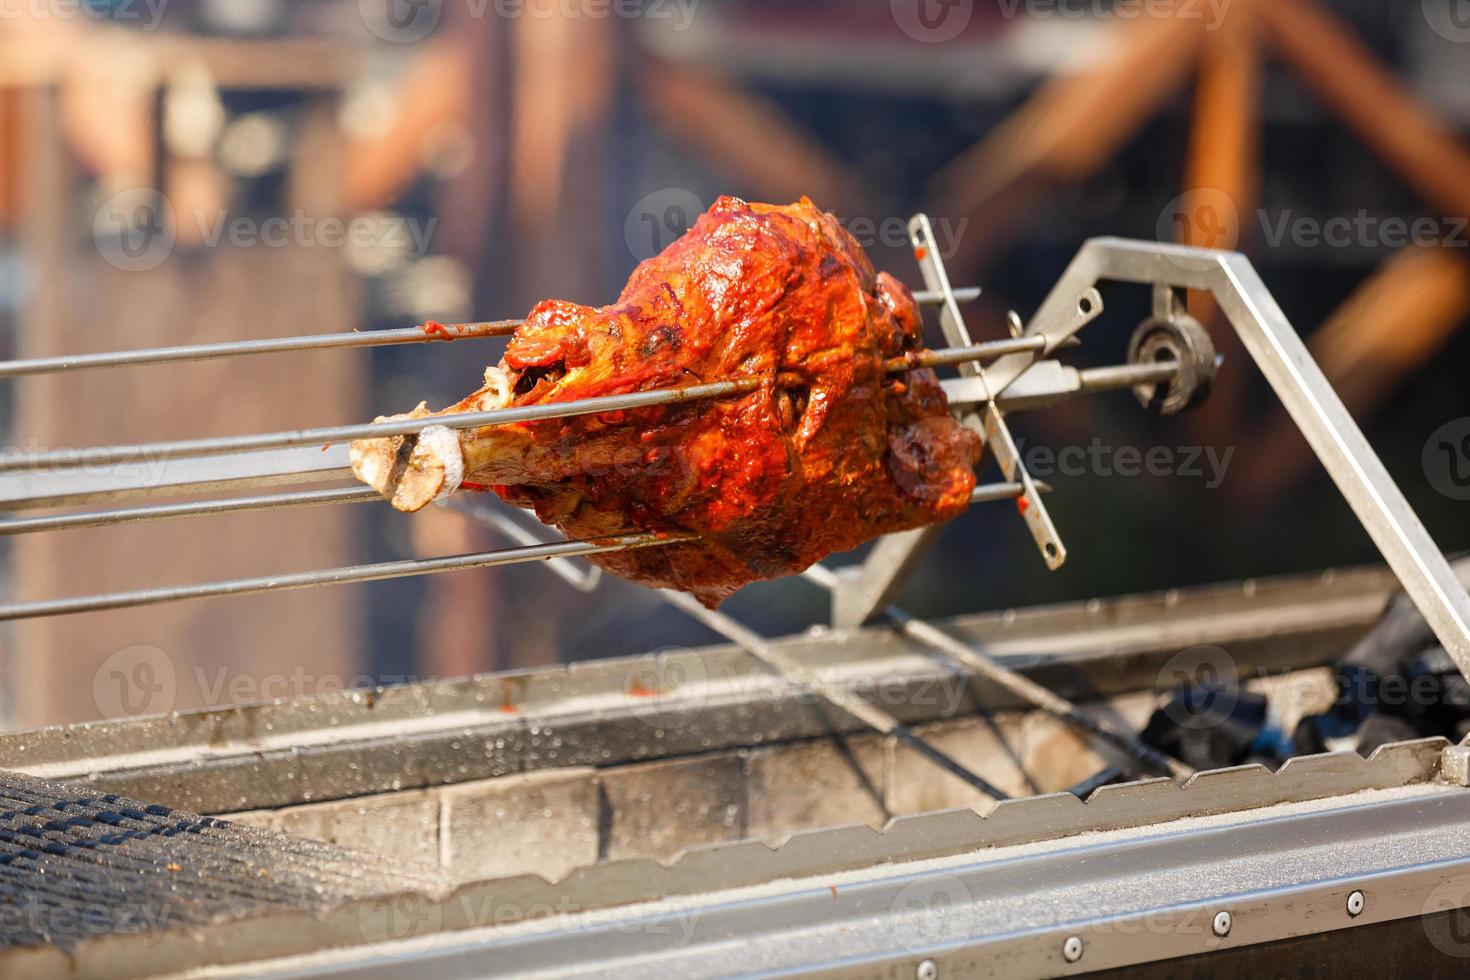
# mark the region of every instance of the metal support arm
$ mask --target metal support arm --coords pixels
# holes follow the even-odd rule
[[[1045,337],[1044,357],[1063,345],[1086,324],[1075,315],[1079,300],[1103,281],[1152,285],[1156,304],[1172,290],[1193,289],[1210,293],[1393,571],[1463,674],[1470,678],[1470,597],[1295,331],[1247,258],[1235,252],[1112,238],[1095,238],[1085,243],[1027,327],[1026,335]],[[990,389],[996,397],[1036,363],[1036,356],[1029,353],[1000,358],[985,370]]]

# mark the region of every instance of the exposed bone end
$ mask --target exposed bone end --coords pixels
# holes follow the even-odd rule
[[[497,365],[485,368],[484,377],[484,386],[480,394],[480,410],[496,409],[509,407],[513,399],[513,383],[508,373]]]
[[[350,463],[357,478],[388,498],[395,509],[405,512],[415,512],[458,489],[464,477],[464,460],[457,432],[444,426],[432,426],[417,434],[354,441],[350,448]],[[430,417],[431,413],[422,402],[412,413],[375,420],[381,422]]]

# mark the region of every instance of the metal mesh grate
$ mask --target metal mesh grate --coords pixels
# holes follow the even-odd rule
[[[435,872],[394,865],[344,849],[86,789],[0,771],[0,947],[55,945],[65,949],[107,934],[156,934],[166,929],[203,926],[267,912],[326,910],[352,899],[407,890],[433,891],[442,884]]]

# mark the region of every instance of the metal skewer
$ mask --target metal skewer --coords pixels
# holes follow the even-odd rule
[[[14,377],[114,367],[200,361],[249,355],[331,349],[366,348],[503,336],[513,333],[522,320],[449,324],[442,332],[426,326],[389,330],[358,331],[196,345],[184,345],[126,351],[96,353],[0,362],[0,378]]]
[[[706,608],[689,594],[659,589],[660,596],[667,602],[731,641],[791,683],[822,698],[881,734],[894,736],[927,759],[997,801],[1009,799],[1009,795],[918,736],[886,712],[840,687],[828,683],[818,675],[776,648],[763,636],[727,614]]]
[[[474,500],[474,496],[488,496],[493,498],[493,494],[457,494],[437,502],[442,506],[479,524],[493,528],[521,546],[532,546],[549,542],[539,537],[531,530],[516,521],[511,515],[509,504],[498,507],[488,502]],[[602,579],[602,568],[592,564],[584,571],[567,558],[558,557],[546,560],[546,567],[578,592],[589,593],[596,590]]]
[[[226,499],[97,511],[12,520],[0,522],[0,536],[60,530],[68,530],[200,516],[212,516],[261,510],[280,509],[336,503],[377,501],[384,498],[374,490],[358,486],[344,488],[265,495]]]
[[[778,650],[763,636],[727,614],[706,608],[690,595],[660,588],[656,594],[663,600],[739,646],[790,684],[809,694],[820,697],[881,734],[892,735],[928,760],[997,801],[1010,798],[1006,793],[914,733],[886,711],[857,697],[840,686],[828,683],[822,677]],[[531,533],[482,505],[455,503],[458,498],[449,498],[448,505],[476,521],[489,524],[523,544],[535,543]],[[568,564],[565,558],[549,560],[548,566],[578,591],[589,592],[596,588],[600,569],[593,565],[590,577],[556,569],[557,563]],[[1016,498],[1022,491],[1020,484],[1002,484],[976,487],[970,503]]]
[[[361,331],[197,345],[184,345],[159,348],[6,361],[0,363],[0,378],[5,378],[115,367],[201,361],[240,356],[328,349],[367,348],[495,337],[510,335],[522,324],[521,319],[443,325],[429,324],[419,327],[390,330]],[[919,305],[935,305],[943,300],[939,294],[927,291],[914,294]],[[979,287],[955,291],[956,298],[962,302],[971,301],[981,294]]]
[[[939,629],[894,605],[886,608],[881,616],[898,632],[943,653],[969,670],[1090,736],[1120,749],[1146,771],[1183,780],[1195,772],[1183,763],[1144,743],[1131,733],[1117,729],[1085,712],[1078,706],[1027,677],[1002,665]],[[819,564],[807,570],[803,576],[830,592],[838,586],[839,580],[831,569]]]
[[[27,469],[66,469],[152,459],[174,459],[231,452],[248,452],[413,434],[435,425],[459,429],[540,421],[608,412],[632,410],[749,393],[767,383],[766,378],[748,377],[723,381],[561,402],[401,420],[259,434],[60,451],[0,454],[0,472]],[[885,361],[885,370],[894,373],[920,368],[977,361],[1041,349],[1045,341],[1034,336],[988,342],[967,347],[920,351]]]
[[[693,540],[693,535],[666,535],[639,533],[589,541],[572,541],[429,559],[411,559],[305,572],[62,599],[0,605],[0,621],[6,621],[137,607],[188,599],[256,594],[329,585],[347,584],[514,564],[563,557],[575,557],[673,544]]]
[[[192,599],[251,594],[372,581],[543,560],[547,561],[694,541],[697,535],[638,532],[595,541],[559,541],[530,544],[518,548],[433,559],[414,559],[287,574],[51,600],[0,605],[0,621],[4,621],[145,606]],[[971,498],[971,504],[1014,498],[1019,492],[1019,484],[1000,483],[977,487]],[[358,488],[326,492],[339,495],[338,502],[357,501]],[[70,519],[96,521],[100,514],[66,515]],[[299,500],[307,495],[290,495],[300,503],[326,503],[325,494],[313,501]],[[216,501],[180,507],[207,507],[228,502]],[[144,511],[157,511],[165,508],[140,508]],[[373,490],[370,497],[381,499]],[[46,522],[59,518],[39,518]]]
[[[1194,774],[1193,769],[1141,741],[1133,734],[1120,730],[1085,712],[1076,705],[1019,673],[1005,668],[930,624],[914,617],[894,605],[885,610],[884,616],[898,632],[947,654],[971,670],[1081,731],[1123,751],[1148,771],[1182,780]]]

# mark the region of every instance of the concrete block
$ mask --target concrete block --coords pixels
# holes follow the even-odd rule
[[[277,811],[276,828],[293,835],[349,847],[393,860],[431,866],[439,864],[439,800],[432,791],[413,791],[294,807]]]
[[[847,738],[847,752],[835,738],[754,750],[749,754],[746,770],[750,837],[776,842],[798,830],[863,823],[880,828],[890,816],[885,802],[893,753],[887,739],[871,736]]]
[[[666,861],[690,847],[739,839],[744,836],[745,792],[741,758],[732,752],[713,755],[632,765],[603,770],[600,774],[607,832],[605,855],[609,860],[644,856]]]
[[[580,767],[531,773],[445,787],[438,791],[442,803],[440,863],[459,881],[475,881],[535,872],[555,881],[577,868],[598,862],[599,803],[594,770]]]

